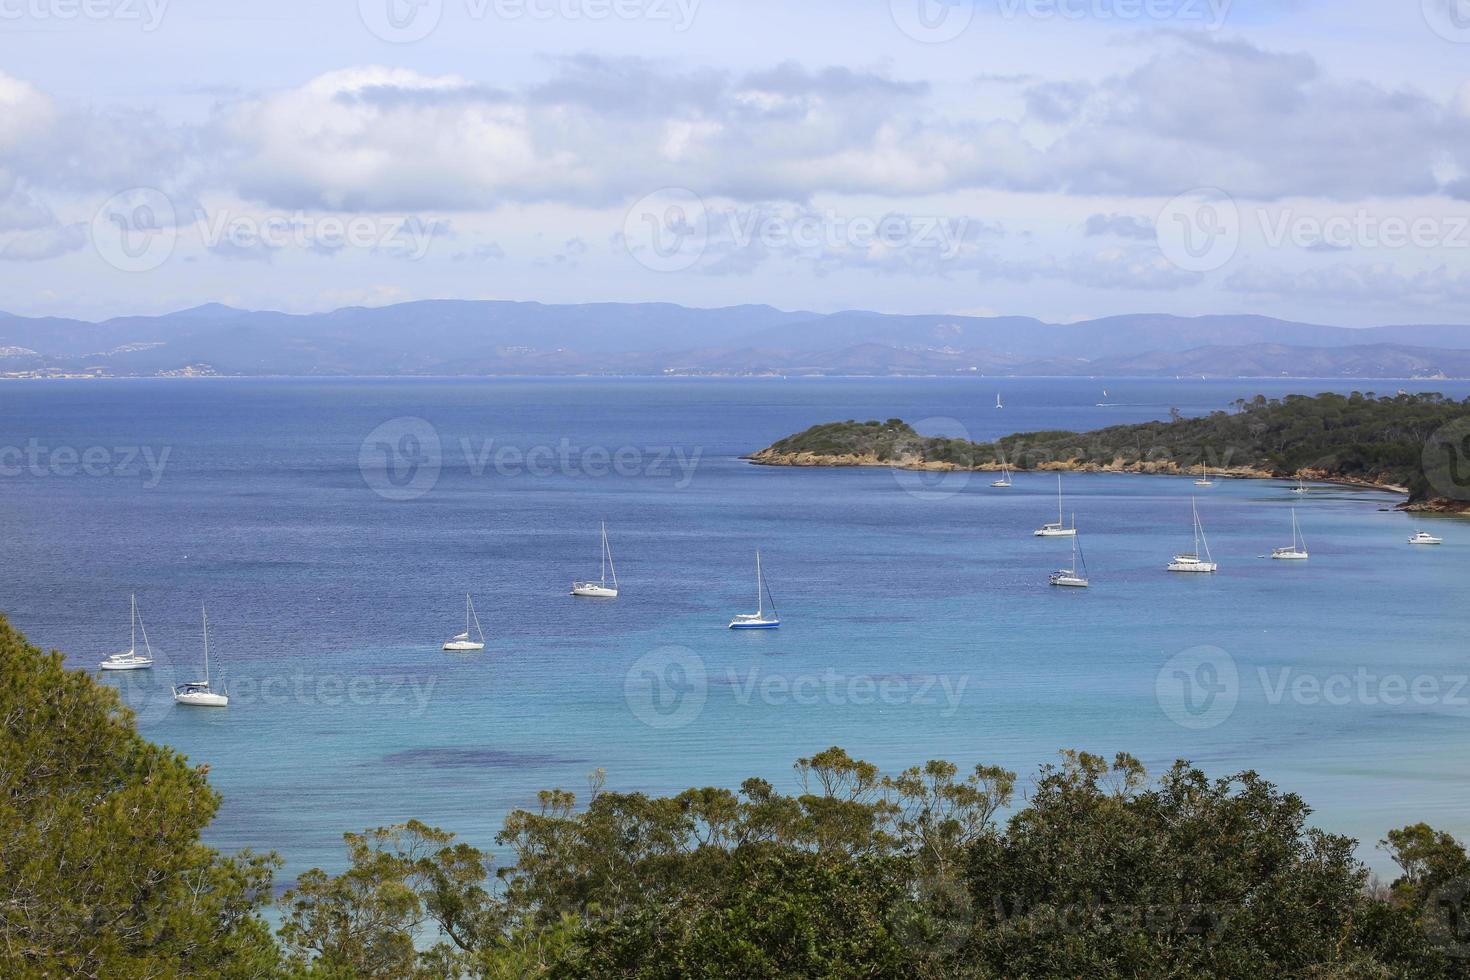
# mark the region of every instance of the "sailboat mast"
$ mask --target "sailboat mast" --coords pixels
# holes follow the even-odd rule
[[[129,653],[134,652],[136,647],[136,629],[137,625],[136,602],[135,594],[131,596],[130,623],[130,642]]]
[[[762,577],[760,553],[757,549],[756,556],[757,586],[757,593],[758,605],[757,614],[763,613],[763,592]]]
[[[605,524],[604,521],[601,526],[600,557],[600,582],[605,585],[606,579],[606,568],[608,548]]]
[[[207,612],[204,606],[201,606],[201,613],[203,629],[204,663],[204,682],[207,687],[209,681],[209,656],[208,641]]]
[[[1062,483],[1061,475],[1059,473],[1058,478],[1058,527],[1063,526]]]

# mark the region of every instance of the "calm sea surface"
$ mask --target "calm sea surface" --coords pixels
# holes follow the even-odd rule
[[[610,788],[662,792],[765,776],[790,790],[792,760],[835,744],[892,770],[933,758],[1004,764],[1028,776],[1062,748],[1135,752],[1155,770],[1182,756],[1220,776],[1249,767],[1308,799],[1321,826],[1360,838],[1364,860],[1389,871],[1373,844],[1389,829],[1419,820],[1470,835],[1470,524],[1428,519],[1444,548],[1410,548],[1413,518],[1379,510],[1395,497],[1322,486],[1300,500],[1279,484],[1100,475],[1067,476],[1065,510],[1077,518],[1093,588],[1080,592],[1048,588],[1047,573],[1071,560],[1071,542],[1030,535],[1057,512],[1055,480],[1022,473],[1009,492],[990,488],[991,477],[933,479],[881,470],[794,470],[749,466],[738,457],[818,421],[902,417],[927,430],[986,438],[1028,429],[1084,429],[1219,409],[1238,396],[1404,388],[1403,382],[1069,380],[451,380],[25,382],[0,385],[0,607],[36,644],[61,649],[81,668],[128,644],[128,593],[136,593],[158,663],[153,672],[109,677],[137,708],[146,734],[206,763],[226,802],[208,837],[216,845],[280,850],[288,878],[313,865],[341,867],[340,833],[417,817],[489,847],[505,813],[549,787],[581,788],[590,769],[605,767]],[[231,688],[228,710],[175,709],[165,688],[201,672],[200,604],[208,604],[213,676]],[[755,549],[760,548],[784,626],[771,633],[726,631],[731,614],[753,610]],[[598,573],[597,525],[606,519],[623,596],[613,602],[569,598],[570,580]],[[1169,576],[1162,566],[1190,543],[1190,497],[1196,495],[1220,575]],[[489,641],[483,654],[444,654],[439,644],[462,629],[468,590]],[[1302,565],[1258,558],[1288,541],[1294,505],[1313,557]],[[1414,384],[1463,398],[1470,384]]]

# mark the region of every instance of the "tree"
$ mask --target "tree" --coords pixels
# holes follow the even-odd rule
[[[207,784],[205,767],[191,767],[183,756],[145,741],[136,731],[133,716],[113,691],[82,672],[65,669],[60,653],[41,653],[0,617],[0,941],[0,974],[129,977],[219,976],[264,977],[278,973],[278,951],[258,910],[269,898],[275,856],[224,856],[200,843],[199,834],[216,813],[221,798]]]

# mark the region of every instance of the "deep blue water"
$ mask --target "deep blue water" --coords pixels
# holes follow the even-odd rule
[[[1021,474],[1010,491],[991,490],[989,477],[932,479],[880,470],[791,470],[750,466],[738,457],[819,420],[898,417],[977,438],[1038,429],[1082,429],[1224,408],[1233,398],[1335,389],[1394,390],[1403,382],[1047,380],[599,380],[31,381],[0,386],[0,608],[39,645],[61,649],[80,668],[127,644],[128,594],[135,591],[159,664],[150,674],[123,677],[146,734],[206,763],[226,802],[208,837],[220,847],[276,848],[288,859],[287,877],[313,865],[341,866],[340,833],[418,816],[488,847],[506,811],[603,766],[611,788],[661,792],[761,775],[791,789],[792,760],[836,743],[891,770],[934,758],[1004,764],[1028,776],[1063,747],[1136,753],[1155,770],[1186,756],[1219,776],[1250,767],[1307,798],[1323,826],[1361,838],[1363,858],[1388,871],[1373,845],[1388,829],[1419,820],[1470,835],[1469,524],[1436,519],[1444,548],[1409,548],[1412,518],[1379,510],[1391,496],[1322,486],[1300,501],[1273,482],[1238,481],[1199,491],[1188,479],[1069,474],[1066,509],[1077,514],[1094,588],[1082,593],[1049,589],[1047,572],[1070,560],[1070,543],[1029,533],[1056,513],[1053,478]],[[234,697],[224,711],[176,709],[159,690],[200,670],[199,607],[208,604],[214,665]],[[754,604],[753,551],[760,547],[785,625],[773,633],[731,633],[724,624]],[[597,523],[606,519],[623,594],[611,603],[569,598],[569,580],[597,572]],[[1171,577],[1162,566],[1190,541],[1189,497],[1196,494],[1220,575]],[[490,642],[482,655],[443,654],[439,643],[462,628],[464,592],[471,591]],[[1297,567],[1256,557],[1289,540],[1289,507],[1296,506],[1313,559]],[[105,476],[138,446],[141,472]],[[1463,398],[1470,384],[1417,385]],[[29,444],[40,463],[13,465]]]

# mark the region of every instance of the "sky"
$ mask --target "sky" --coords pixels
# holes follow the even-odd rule
[[[674,302],[705,307],[761,302],[789,310],[1031,315],[1056,323],[1129,312],[1254,313],[1333,324],[1470,323],[1470,0],[326,0],[316,1],[0,0],[0,311],[86,318],[164,312],[211,302],[296,313],[433,298]]]

